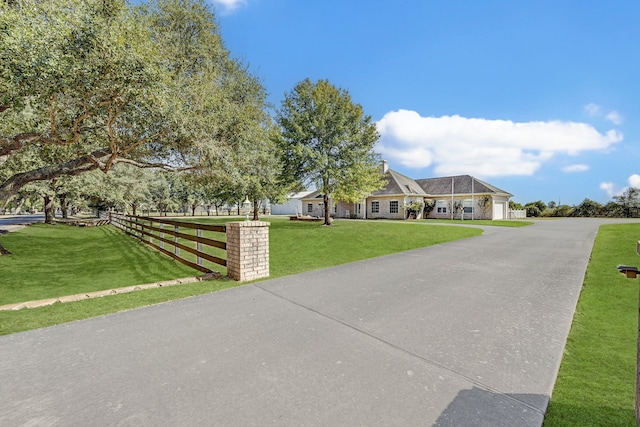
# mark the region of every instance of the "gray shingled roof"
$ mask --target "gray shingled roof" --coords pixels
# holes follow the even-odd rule
[[[311,192],[302,197],[301,200],[305,200],[318,198],[319,199],[323,199],[323,193],[319,190],[315,190]]]
[[[460,194],[483,193],[502,194],[510,197],[514,195],[469,175],[461,175],[459,176],[442,177],[436,178],[421,179],[415,180],[428,195],[433,196],[451,195],[452,191],[452,179],[453,181],[453,194]]]
[[[371,196],[412,195],[429,197],[444,196],[450,196],[452,192],[452,178],[454,186],[454,194],[490,194],[500,194],[511,198],[513,195],[501,189],[469,175],[464,175],[414,180],[391,169],[384,175],[388,182],[384,189],[374,192]],[[315,198],[322,199],[322,194],[318,189],[302,198],[303,200],[307,200]]]
[[[388,182],[384,189],[377,191],[372,194],[373,196],[394,195],[408,195],[427,196],[423,189],[418,185],[416,181],[389,168],[386,174],[385,172],[385,178]]]

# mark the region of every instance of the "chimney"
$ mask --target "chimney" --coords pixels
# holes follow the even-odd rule
[[[388,166],[388,161],[384,160],[382,160],[381,166],[382,174],[383,174],[387,173],[389,169]]]

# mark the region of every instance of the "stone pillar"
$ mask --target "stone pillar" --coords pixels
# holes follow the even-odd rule
[[[227,251],[227,276],[237,281],[247,281],[267,277],[269,276],[269,229],[270,223],[262,221],[246,221],[242,222],[234,222],[226,223]]]

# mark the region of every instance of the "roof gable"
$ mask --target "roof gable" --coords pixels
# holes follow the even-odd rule
[[[319,190],[315,190],[310,192],[300,199],[302,200],[321,199],[323,199],[323,193]]]
[[[422,179],[415,180],[426,193],[432,196],[446,195],[457,194],[487,193],[492,194],[500,194],[510,196],[511,198],[512,194],[476,178],[469,175],[454,176]]]
[[[311,190],[308,190],[304,191],[296,193],[292,193],[287,197],[290,199],[303,199],[310,195],[310,194],[314,192]]]
[[[413,179],[391,169],[390,169],[384,174],[384,178],[388,180],[385,188],[372,193],[373,196],[394,195],[408,195],[425,196],[427,195],[419,184]]]

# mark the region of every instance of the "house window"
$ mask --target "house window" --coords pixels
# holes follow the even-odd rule
[[[398,201],[390,201],[390,207],[389,205],[390,213],[394,214],[399,212],[399,206]]]
[[[463,201],[463,209],[465,214],[472,214],[473,212],[473,202],[471,199],[467,199]]]
[[[379,202],[377,201],[373,201],[371,205],[371,212],[374,213],[379,213]]]
[[[312,213],[313,211],[313,206],[310,202],[307,206],[307,209],[308,213]]]
[[[447,201],[443,200],[438,200],[436,203],[436,212],[440,214],[448,213],[447,212]]]

